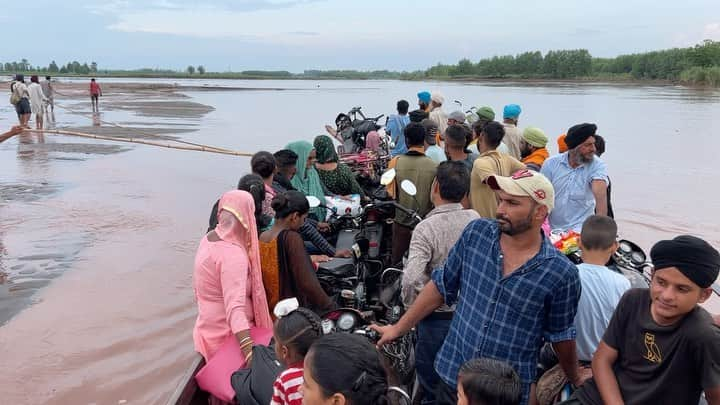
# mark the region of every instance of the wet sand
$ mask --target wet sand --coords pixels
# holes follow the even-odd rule
[[[205,230],[212,202],[224,191],[234,187],[239,177],[248,171],[248,159],[50,135],[26,135],[0,144],[0,294],[0,357],[6,371],[0,374],[2,403],[23,404],[137,404],[164,404],[190,362],[193,354],[191,334],[195,313],[191,283],[192,264],[197,244]],[[59,128],[116,136],[168,140],[179,139],[252,152],[262,149],[275,150],[291,139],[310,139],[341,110],[363,98],[364,110],[372,115],[397,94],[414,94],[415,83],[386,92],[370,88],[361,91],[351,82],[346,90],[315,91],[312,106],[306,105],[309,90],[238,92],[194,86],[101,83],[104,93],[100,115],[92,115],[84,84],[61,84],[58,105],[54,125]],[[610,134],[608,161],[613,172],[613,195],[622,235],[647,248],[657,239],[686,231],[703,235],[717,245],[720,241],[720,224],[711,218],[718,205],[710,193],[687,196],[688,190],[697,190],[710,179],[703,167],[669,167],[646,163],[636,151],[648,141],[639,137],[615,138]],[[577,90],[587,109],[603,110],[589,101],[603,96],[582,97],[582,88],[559,93],[551,87],[536,96],[544,102],[558,104]],[[699,123],[712,132],[714,110],[695,100],[683,106],[695,117],[711,117]],[[502,89],[530,105],[537,89]],[[14,113],[7,107],[0,106],[0,127],[14,123]],[[678,96],[675,92],[656,94],[657,103],[668,103]],[[620,93],[610,97],[615,103],[647,93]],[[620,109],[607,112],[624,124],[632,121]],[[278,105],[298,105],[280,115],[274,113]],[[527,107],[529,122],[533,109],[543,108],[541,103]],[[706,145],[696,153],[714,149]],[[668,183],[677,188],[669,194]],[[683,133],[697,129],[682,127]]]

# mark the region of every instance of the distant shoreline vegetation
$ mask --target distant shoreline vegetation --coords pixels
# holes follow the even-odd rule
[[[401,80],[554,80],[626,82],[631,81],[649,81],[700,86],[720,87],[720,41],[707,40],[693,47],[671,49],[618,56],[614,58],[595,58],[586,49],[549,51],[544,55],[539,51],[481,59],[475,62],[465,57],[456,64],[438,64],[427,69],[410,72],[400,72],[385,70],[366,71],[348,70],[307,70],[303,72],[249,70],[237,72],[209,72],[202,66],[189,66],[183,71],[163,69],[149,69],[123,70],[99,69],[96,62],[79,64],[76,60],[60,67],[54,61],[47,67],[33,66],[25,59],[19,62],[0,63],[1,74],[21,73],[67,77],[80,76],[158,78],[272,79],[321,80],[335,79],[354,80],[388,79]]]

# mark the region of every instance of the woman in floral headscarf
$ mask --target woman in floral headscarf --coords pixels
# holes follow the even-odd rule
[[[198,314],[193,335],[196,350],[208,361],[231,335],[235,335],[247,360],[252,356],[252,342],[249,332],[251,327],[273,328],[262,278],[258,238],[253,197],[246,191],[234,190],[225,193],[221,198],[218,207],[218,223],[214,230],[210,231],[201,241],[196,254],[193,277],[193,285],[198,308]]]
[[[316,151],[317,161],[315,165],[316,170],[323,185],[330,193],[343,196],[351,194],[357,194],[364,195],[363,191],[356,179],[355,176],[347,165],[340,163],[331,138],[325,135],[319,135],[314,140],[314,146]]]

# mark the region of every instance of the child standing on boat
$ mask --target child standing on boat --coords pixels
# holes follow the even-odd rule
[[[300,388],[303,383],[303,365],[304,359],[310,347],[322,334],[321,320],[315,313],[308,309],[300,307],[296,298],[281,300],[274,309],[274,313],[277,318],[274,328],[275,351],[278,360],[282,362],[287,368],[278,377],[273,385],[273,393],[270,405],[303,405],[303,396]]]

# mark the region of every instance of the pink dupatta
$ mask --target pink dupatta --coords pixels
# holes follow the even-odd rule
[[[261,265],[259,251],[259,246],[256,222],[254,214],[255,206],[253,198],[247,191],[233,190],[222,195],[218,207],[218,224],[215,229],[216,234],[223,240],[246,249],[249,262],[250,285],[255,326],[261,328],[272,328],[273,324],[269,311],[266,294],[262,280]],[[230,213],[238,221],[227,221],[222,218],[224,212]]]

